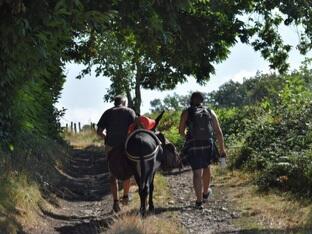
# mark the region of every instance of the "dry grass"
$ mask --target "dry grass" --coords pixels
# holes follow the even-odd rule
[[[171,196],[168,184],[166,178],[162,175],[158,173],[157,173],[154,179],[154,194],[153,194],[155,207],[162,207],[166,206]],[[131,188],[131,191],[133,195],[133,202],[131,202],[131,206],[129,208],[132,210],[136,209],[140,206],[139,195],[137,191],[138,187],[136,185]]]
[[[136,214],[140,205],[138,193],[136,192],[137,188],[135,185],[131,189],[133,193],[133,201],[124,214],[118,219],[113,223],[109,230],[104,233],[119,234],[155,234],[153,233],[165,234],[170,233],[174,234],[178,234],[185,233],[181,225],[177,220],[176,215],[172,212],[168,212],[156,215],[150,215],[144,218],[142,218]],[[156,174],[154,182],[155,186],[154,195],[154,203],[155,207],[162,207],[166,206],[171,196],[167,181],[165,177],[159,174]]]
[[[179,234],[183,232],[180,227],[170,220],[164,219],[163,217],[155,216],[155,215],[144,218],[137,216],[131,215],[133,216],[125,216],[120,219],[112,225],[110,229],[107,233],[112,234],[166,234],[170,233],[171,234]]]
[[[69,142],[69,144],[77,148],[84,148],[92,145],[99,146],[103,145],[103,143],[101,139],[99,138],[94,130],[85,130],[81,132],[76,134],[72,133],[64,133],[64,139]]]
[[[44,181],[48,184],[54,184],[59,178],[55,170],[55,166],[62,168],[67,158],[68,149],[52,140],[35,139],[29,144],[34,150],[30,150],[29,152],[25,152],[25,148],[15,147],[14,159],[10,161],[10,164],[14,164],[14,167],[9,166],[4,170],[0,172],[0,233],[15,233],[19,231],[23,228],[30,228],[38,226],[40,221],[42,221],[38,215],[40,212],[38,206],[39,203],[45,202],[42,197],[40,184]]]
[[[27,223],[31,223],[32,225],[36,225],[37,221],[37,214],[38,202],[42,199],[41,194],[37,185],[33,182],[29,182],[26,175],[22,174],[10,173],[5,177],[1,178],[0,183],[0,229],[8,233],[16,233],[20,227],[20,225],[25,225],[27,219]]]
[[[312,202],[307,200],[299,201],[287,194],[276,191],[271,191],[267,193],[262,193],[258,191],[256,186],[252,184],[253,177],[252,175],[237,171],[221,173],[219,169],[214,168],[215,182],[216,186],[222,187],[225,191],[227,193],[228,199],[233,205],[235,209],[241,211],[241,217],[235,220],[235,224],[243,229],[259,229],[280,230],[304,228],[312,228]]]

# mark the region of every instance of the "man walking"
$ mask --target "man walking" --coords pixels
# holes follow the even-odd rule
[[[196,201],[195,207],[199,209],[203,208],[202,203],[207,201],[210,193],[211,193],[211,189],[209,188],[211,175],[210,166],[214,152],[213,135],[215,134],[219,147],[221,156],[226,157],[223,134],[216,115],[213,111],[203,107],[202,105],[204,100],[203,94],[199,92],[194,92],[191,96],[190,103],[190,107],[183,111],[181,117],[179,127],[179,133],[186,141],[184,149],[184,152],[187,156],[193,171],[193,184],[197,200]],[[187,129],[187,133],[185,133],[186,127]]]
[[[119,95],[114,98],[114,107],[111,108],[105,111],[101,117],[97,125],[97,133],[100,137],[104,139],[105,145],[105,151],[106,155],[115,147],[123,146],[125,142],[127,137],[127,133],[129,125],[134,122],[136,116],[135,112],[131,109],[127,107],[127,99],[123,96]],[[116,212],[120,211],[119,201],[118,196],[118,185],[116,177],[110,173],[110,178],[111,190],[114,202],[113,205],[113,210]],[[126,204],[129,200],[129,196],[128,194],[130,187],[130,179],[126,179],[128,180],[123,181],[123,200]],[[103,131],[106,130],[106,132]]]

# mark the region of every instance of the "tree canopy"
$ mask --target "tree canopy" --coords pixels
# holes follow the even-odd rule
[[[115,56],[120,58],[120,54],[103,54],[103,47],[108,46],[104,39],[112,35],[113,40],[110,46],[110,52],[114,50],[114,46],[121,45],[125,47],[128,55],[124,59],[130,66],[121,72],[128,73],[129,67],[139,80],[139,88],[162,89],[174,88],[177,83],[186,81],[191,74],[201,83],[205,83],[214,72],[215,64],[224,61],[230,53],[230,48],[239,41],[249,44],[271,63],[272,67],[282,72],[287,69],[287,56],[290,46],[284,44],[278,31],[279,25],[299,25],[303,29],[298,47],[303,54],[311,50],[312,30],[311,26],[312,12],[311,1],[305,0],[288,1],[224,0],[181,0],[173,1],[157,0],[153,1],[141,0],[128,1],[122,0],[100,1],[76,0],[32,1],[16,0],[10,1],[0,0],[0,10],[2,18],[0,25],[0,75],[1,79],[0,108],[0,133],[1,141],[10,142],[21,129],[46,135],[50,135],[49,129],[58,128],[57,119],[60,114],[53,106],[59,96],[64,81],[63,70],[64,62],[73,60],[87,64],[102,64],[104,58]],[[117,76],[119,67],[115,66],[114,71],[109,74],[114,83],[112,88],[117,89],[120,80]],[[48,126],[47,121],[52,115],[54,120],[51,127],[43,131],[40,126]],[[132,90],[135,95],[133,100],[139,105],[139,94]],[[24,90],[28,95],[23,95],[24,105],[19,101]],[[103,72],[109,72],[104,62]],[[109,67],[117,64],[116,59]],[[48,98],[41,98],[44,94]]]
[[[82,51],[76,50],[76,61],[82,62],[88,66],[83,73],[88,72],[93,65],[98,65],[97,74],[110,77],[113,84],[105,98],[109,99],[118,92],[126,93],[131,105],[136,111],[140,112],[141,97],[140,88],[153,89],[173,89],[176,84],[184,82],[191,76],[195,77],[198,82],[202,84],[208,81],[211,75],[215,72],[214,66],[226,59],[230,52],[230,48],[239,41],[251,45],[256,51],[260,51],[262,56],[270,62],[270,66],[280,72],[285,72],[288,68],[287,59],[291,46],[284,43],[277,28],[282,24],[287,25],[293,24],[300,25],[303,29],[298,47],[305,54],[311,46],[310,22],[311,10],[307,7],[312,4],[307,1],[281,3],[277,1],[211,1],[205,0],[189,1],[180,1],[117,1],[113,6],[117,13],[110,21],[108,30],[94,32],[89,35],[89,40],[86,40]],[[85,55],[85,48],[89,48],[89,54]]]

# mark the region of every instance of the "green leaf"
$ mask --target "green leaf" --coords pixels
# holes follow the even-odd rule
[[[9,144],[9,149],[12,153],[14,150],[14,145],[13,144]]]

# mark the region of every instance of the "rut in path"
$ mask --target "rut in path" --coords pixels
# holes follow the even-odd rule
[[[97,147],[89,147],[83,150],[75,149],[71,157],[69,165],[64,171],[60,171],[62,178],[54,190],[57,195],[58,208],[52,211],[43,210],[45,222],[45,225],[38,230],[31,230],[30,233],[62,233],[66,234],[77,233],[88,233],[92,234],[101,233],[113,220],[111,211],[112,205],[109,182],[108,171],[108,166],[103,151]]]

